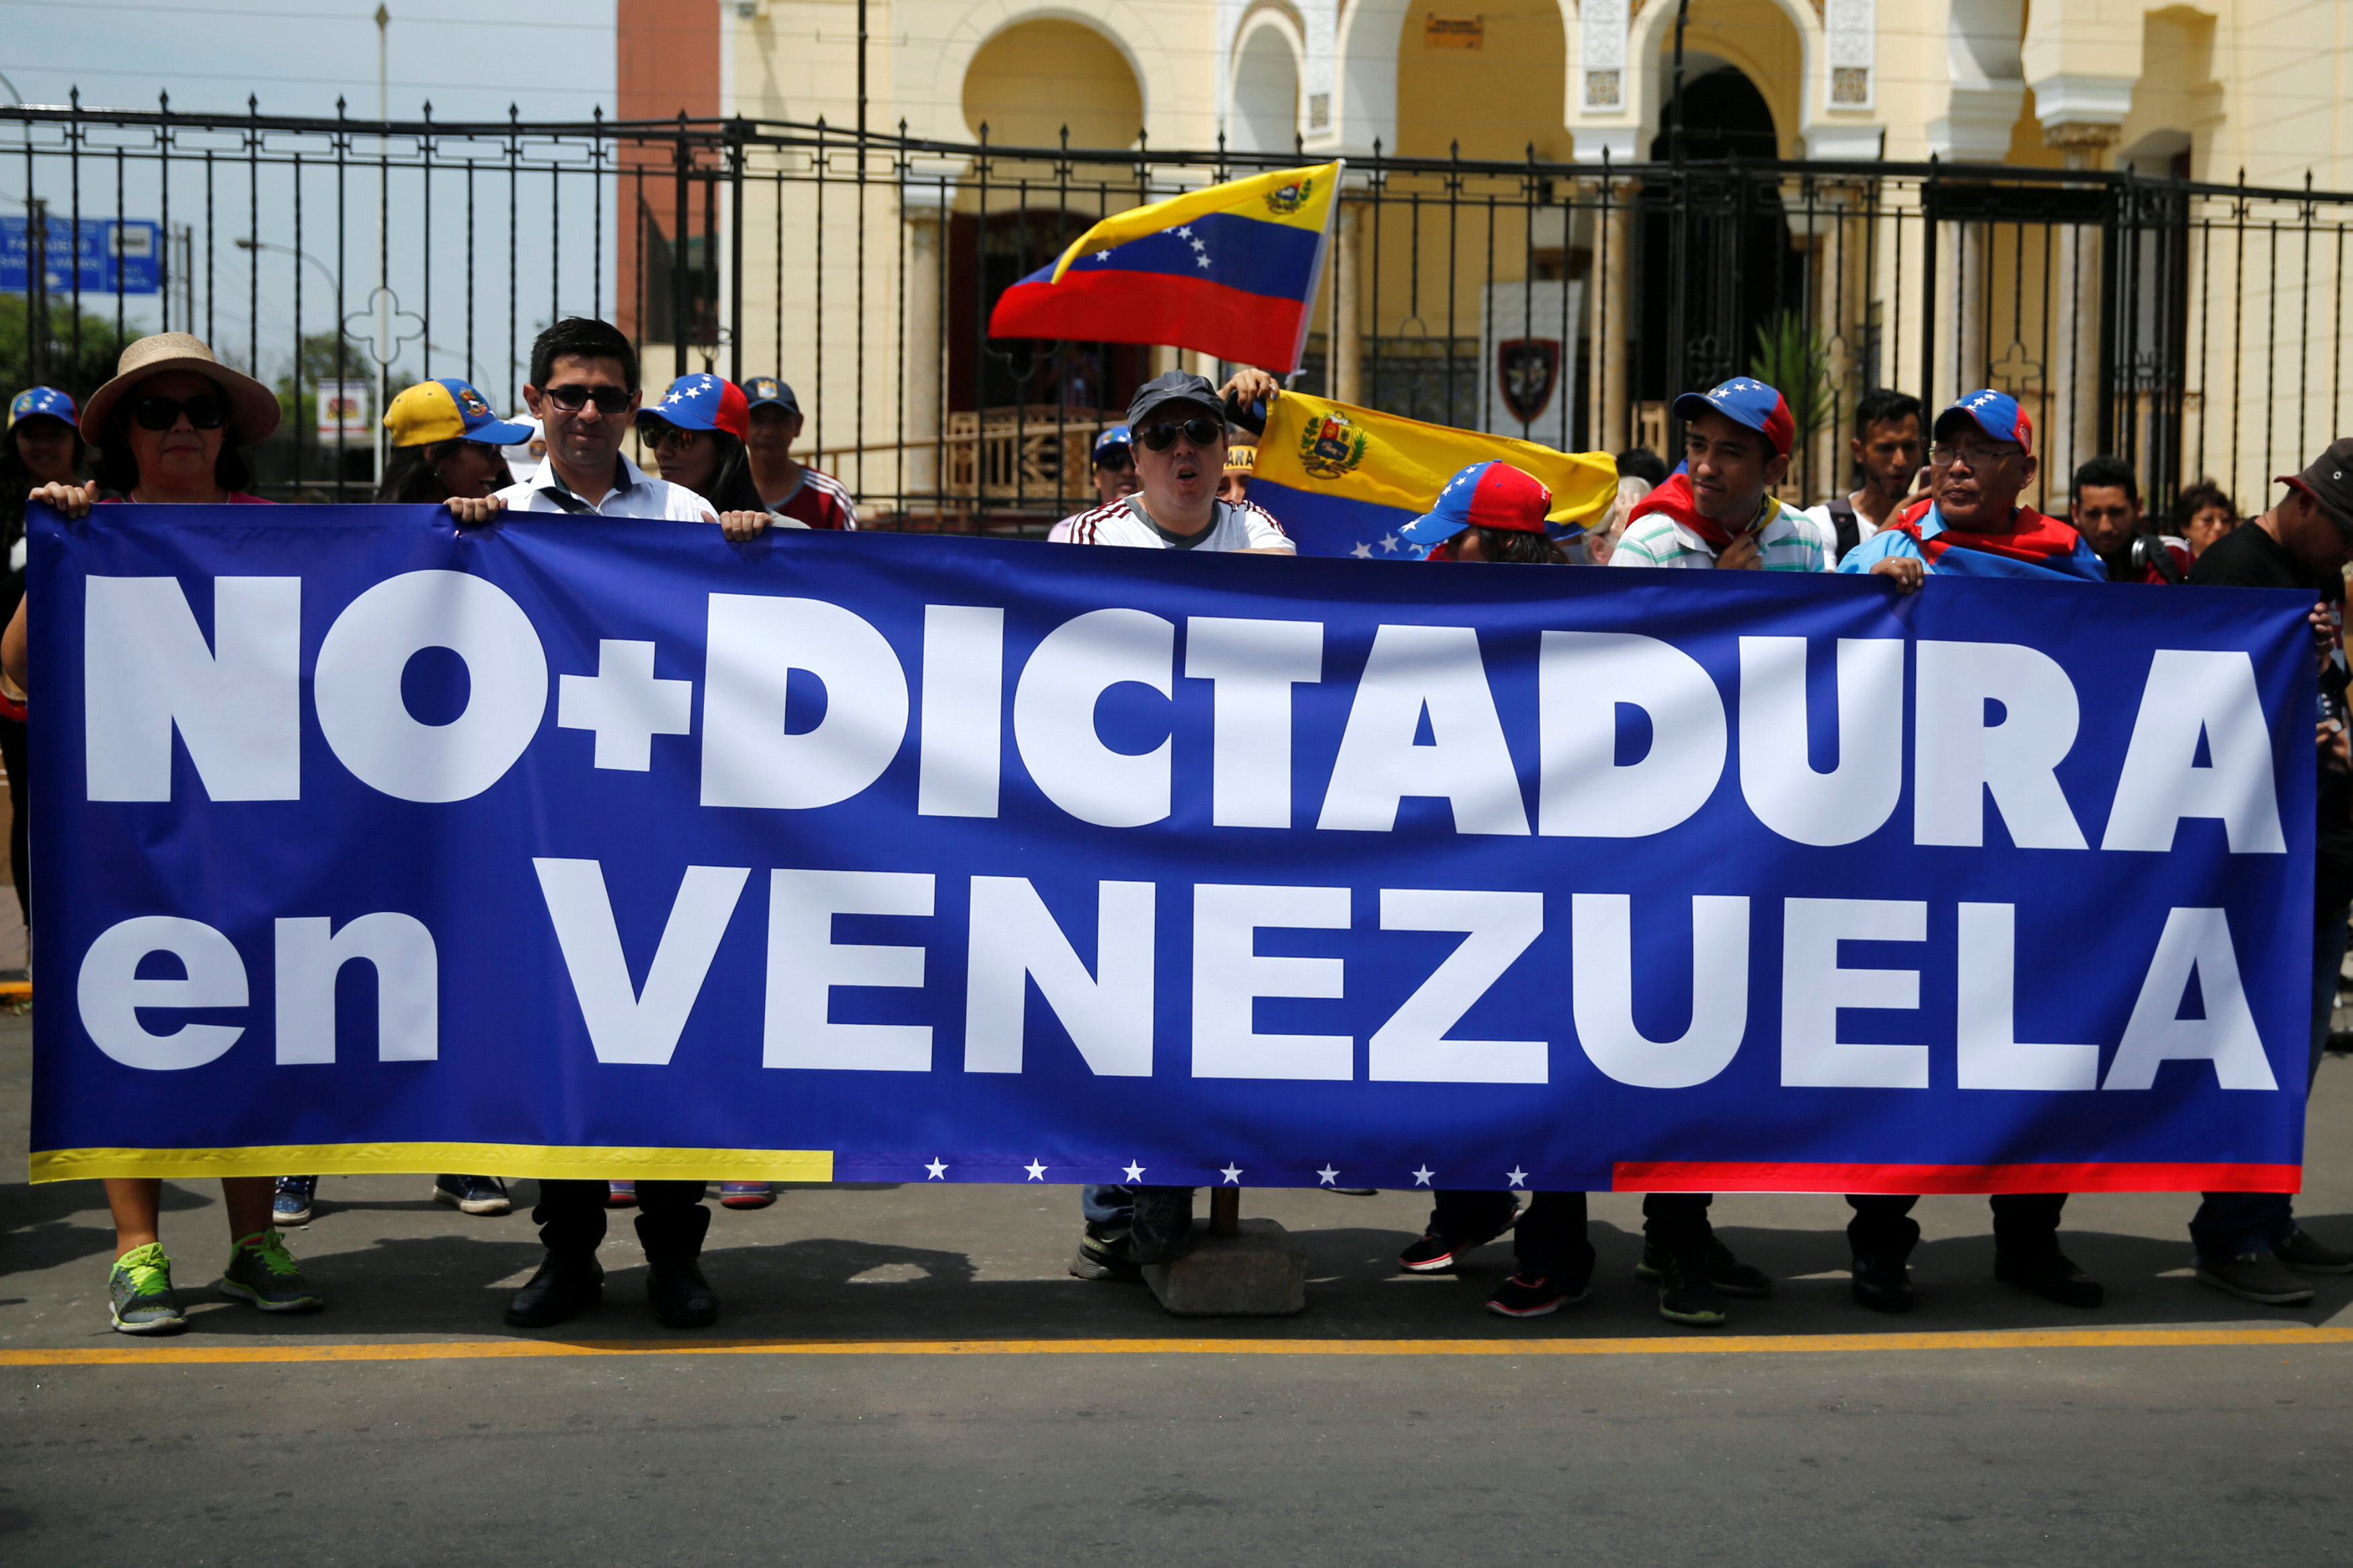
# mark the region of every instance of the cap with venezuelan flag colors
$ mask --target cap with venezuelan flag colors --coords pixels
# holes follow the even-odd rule
[[[638,412],[637,422],[641,427],[649,421],[663,422],[681,429],[700,431],[721,430],[741,440],[748,439],[750,429],[748,399],[741,387],[708,372],[676,377],[659,402]]]
[[[1989,388],[1968,393],[1938,415],[1932,430],[1932,440],[1943,441],[1956,426],[1973,425],[1992,440],[2015,443],[2029,454],[2033,450],[2031,420],[2012,396]]]
[[[1672,410],[1675,417],[1687,423],[1713,411],[1765,436],[1778,456],[1788,457],[1794,446],[1794,417],[1786,400],[1778,390],[1752,377],[1741,376],[1727,380],[1705,393],[1685,393],[1675,400]]]
[[[7,421],[10,426],[26,417],[42,416],[56,418],[70,426],[78,426],[79,415],[73,398],[64,391],[47,386],[33,386],[18,393],[10,403]]]
[[[533,438],[530,425],[499,420],[485,397],[470,384],[454,377],[416,384],[396,395],[383,420],[396,448],[461,439],[501,447],[517,445]]]
[[[1398,531],[1404,539],[1424,545],[1440,545],[1471,527],[1542,533],[1547,532],[1546,515],[1552,504],[1552,492],[1531,474],[1500,459],[1489,459],[1472,464],[1460,470],[1440,492],[1430,511]]]

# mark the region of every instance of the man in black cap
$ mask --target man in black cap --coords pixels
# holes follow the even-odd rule
[[[1272,517],[1250,502],[1222,502],[1217,498],[1227,453],[1228,427],[1223,399],[1208,378],[1182,370],[1164,373],[1137,388],[1126,421],[1133,438],[1138,489],[1056,523],[1049,537],[1055,542],[1287,554],[1296,551]]]
[[[740,384],[748,404],[750,430],[745,447],[755,486],[768,511],[816,529],[851,531],[858,527],[851,493],[833,477],[793,459],[789,451],[803,429],[803,416],[792,388],[776,377],[758,376]]]
[[[1222,398],[1207,377],[1173,370],[1144,383],[1132,398],[1126,428],[1132,438],[1137,488],[1055,524],[1049,540],[1058,542],[1293,555],[1293,547],[1271,516],[1249,501],[1221,501],[1218,495],[1227,453],[1228,427]],[[1083,1235],[1069,1272],[1082,1279],[1139,1279],[1138,1264],[1171,1259],[1189,1244],[1191,1187],[1091,1185],[1081,1188]]]
[[[2320,727],[2310,1075],[2316,1073],[2327,1036],[2348,934],[2348,905],[2353,905],[2353,775],[2348,775],[2345,728],[2347,676],[2336,655],[2337,618],[2329,605],[2344,598],[2342,566],[2353,550],[2353,437],[2336,441],[2300,475],[2280,477],[2288,490],[2274,509],[2210,544],[2189,570],[2191,584],[2292,588],[2314,594],[2324,716]],[[2236,1297],[2263,1304],[2304,1307],[2315,1293],[2301,1275],[2353,1273],[2353,1255],[2327,1247],[2299,1227],[2288,1194],[2209,1193],[2189,1226],[2197,1251],[2196,1279]]]

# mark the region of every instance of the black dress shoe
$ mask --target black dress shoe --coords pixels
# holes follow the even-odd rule
[[[550,1254],[529,1282],[517,1291],[505,1312],[505,1321],[512,1326],[533,1328],[552,1326],[600,1301],[603,1270],[592,1256],[567,1257]]]
[[[1997,1252],[1995,1270],[1997,1280],[2031,1291],[2057,1304],[2084,1309],[2098,1308],[2105,1303],[2105,1289],[2056,1249],[2044,1254],[2014,1258]]]
[[[703,1328],[715,1321],[718,1307],[716,1295],[695,1259],[649,1259],[648,1298],[659,1322],[669,1328]]]
[[[1856,1257],[1852,1260],[1852,1293],[1855,1301],[1867,1309],[1883,1313],[1898,1314],[1912,1311],[1915,1297],[1905,1262],[1900,1258]]]

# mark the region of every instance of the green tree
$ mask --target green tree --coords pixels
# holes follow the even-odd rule
[[[114,374],[121,351],[128,337],[117,334],[112,320],[85,310],[79,314],[79,345],[70,301],[45,296],[40,331],[30,330],[28,300],[23,295],[0,295],[0,399],[31,384],[47,384],[67,391],[79,402]]]
[[[1756,329],[1757,349],[1748,374],[1780,391],[1790,408],[1799,450],[1805,450],[1815,435],[1836,418],[1835,391],[1829,370],[1829,356],[1820,341],[1797,311],[1782,311]]]

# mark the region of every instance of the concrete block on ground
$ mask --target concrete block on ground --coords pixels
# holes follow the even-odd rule
[[[1305,1308],[1305,1254],[1279,1222],[1269,1219],[1246,1219],[1240,1222],[1240,1234],[1232,1237],[1215,1236],[1206,1219],[1194,1222],[1194,1250],[1172,1263],[1145,1265],[1142,1270],[1145,1280],[1168,1312],[1180,1316],[1281,1316],[1295,1314]]]

